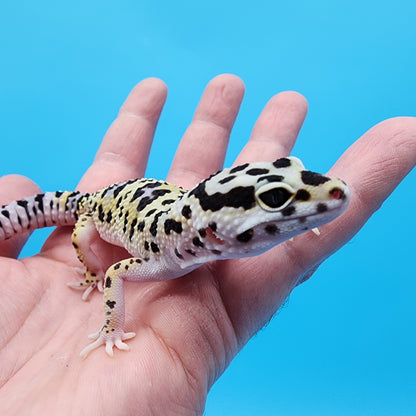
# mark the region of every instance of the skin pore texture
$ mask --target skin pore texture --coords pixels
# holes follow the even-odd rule
[[[298,283],[309,278],[320,264],[354,235],[414,166],[416,161],[416,119],[403,117],[384,121],[372,128],[346,150],[328,174],[345,180],[351,190],[351,200],[348,208],[341,217],[320,228],[320,237],[308,232],[257,257],[213,262],[191,272],[189,277],[154,283],[125,283],[127,329],[138,333],[130,342],[131,352],[116,351],[112,359],[99,350],[85,360],[79,359],[79,352],[86,344],[85,334],[94,331],[102,319],[102,297],[95,292],[87,302],[81,302],[79,292],[68,290],[66,282],[75,280],[79,264],[71,244],[71,227],[60,227],[53,232],[37,256],[15,260],[28,235],[21,235],[0,244],[2,285],[0,356],[0,408],[7,414],[56,414],[90,414],[150,415],[202,415],[208,390],[248,340],[266,324]],[[167,93],[166,86],[159,79],[146,79],[133,89],[104,138],[93,163],[81,180],[77,189],[83,192],[93,192],[110,184],[143,176],[154,133]],[[179,146],[167,180],[190,190],[203,179],[222,168],[230,132],[244,94],[244,84],[234,75],[220,75],[209,83]],[[235,161],[235,165],[258,161],[272,161],[289,155],[307,112],[307,104],[302,96],[293,92],[284,92],[272,97],[258,118],[249,140]],[[0,205],[37,193],[41,190],[29,179],[16,175],[0,178]],[[91,244],[106,268],[126,255],[125,251],[98,240]]]

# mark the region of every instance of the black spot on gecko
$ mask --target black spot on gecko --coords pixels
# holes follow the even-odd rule
[[[34,200],[37,202],[38,208],[42,213],[44,212],[43,199],[44,195],[43,194],[39,194],[34,197]]]
[[[123,233],[125,234],[127,230],[128,219],[129,213],[130,212],[126,212],[124,222],[123,229]]]
[[[100,204],[98,207],[98,219],[102,222],[104,222],[104,213],[103,206]]]
[[[146,196],[142,198],[139,202],[137,209],[137,211],[141,211],[148,205],[155,201],[159,197],[171,192],[172,191],[164,189],[161,189],[157,190],[153,190],[151,198],[150,196]],[[161,186],[163,184],[160,182],[156,182],[154,183],[150,183],[145,186],[147,188],[153,188]]]
[[[148,217],[154,214],[157,210],[158,209],[153,209],[149,210],[146,214],[145,217]]]
[[[311,195],[309,192],[304,189],[299,189],[295,195],[295,198],[296,200],[307,201],[310,199]]]
[[[116,264],[115,264],[113,268],[115,269],[113,270],[118,270],[120,268],[121,264],[120,262]]]
[[[309,171],[302,171],[301,174],[301,178],[304,184],[314,186],[318,186],[330,180],[329,178],[322,175],[321,174]]]
[[[186,219],[190,219],[192,214],[192,213],[191,209],[189,205],[185,205],[182,209],[182,214]]]
[[[214,232],[217,230],[217,226],[216,222],[210,222],[208,225],[210,229]]]
[[[142,232],[144,229],[145,225],[145,221],[140,221],[142,222],[138,223],[137,228],[138,231]]]
[[[192,241],[192,242],[194,246],[203,248],[204,247],[204,243],[197,237],[194,237]]]
[[[116,303],[116,301],[113,301],[107,300],[106,305],[111,309],[113,309]]]
[[[175,248],[174,251],[175,255],[180,259],[183,259],[182,253],[181,255],[178,250]]]
[[[198,230],[198,232],[201,237],[201,238],[205,238],[207,234],[206,231],[206,229],[204,228],[202,228]]]
[[[108,223],[110,223],[112,219],[112,213],[111,209],[110,209],[107,214],[106,221]]]
[[[105,287],[107,288],[111,288],[112,282],[111,278],[109,277],[107,277],[105,281]]]
[[[230,189],[228,192],[224,193],[217,192],[211,195],[208,194],[205,189],[206,181],[203,181],[189,193],[199,199],[201,207],[204,211],[210,210],[214,212],[226,207],[240,208],[241,207],[247,210],[255,206],[255,188],[251,186],[244,187],[240,186]]]
[[[139,189],[136,189],[130,201],[131,202],[132,202],[143,195],[146,192],[141,188],[137,188]]]
[[[228,176],[224,178],[219,181],[220,184],[224,184],[232,180],[236,177],[235,175],[231,175],[229,176]]]
[[[272,235],[278,234],[280,231],[278,227],[274,224],[269,224],[265,226],[265,229],[264,229],[267,234]]]
[[[156,181],[154,182],[152,182],[145,184],[146,189],[147,188],[156,188],[162,185],[163,183],[164,182]]]
[[[132,222],[130,227],[129,240],[131,241],[134,234],[134,229],[137,223],[137,218],[134,218]]]
[[[102,191],[101,195],[101,199],[102,198],[106,195],[108,191],[112,189],[113,186],[110,186],[106,188]]]
[[[221,251],[216,249],[212,249],[211,252],[216,255],[221,255],[222,253]]]
[[[10,216],[9,212],[7,210],[3,210],[2,209],[1,214],[7,218],[11,217]]]
[[[247,170],[246,174],[253,176],[255,176],[264,175],[269,173],[269,169],[261,168],[253,168],[248,170]]]
[[[254,234],[254,230],[253,229],[249,229],[241,233],[236,236],[237,241],[244,243],[245,243],[249,242],[252,238]]]
[[[167,200],[163,200],[161,204],[161,205],[165,206],[163,205],[168,205],[173,203],[177,201],[173,199],[165,199]]]
[[[140,200],[138,205],[137,207],[137,211],[139,212],[143,210],[146,206],[152,203],[154,199],[149,197],[150,196],[145,196],[147,197],[144,197]]]
[[[249,164],[247,163],[245,164],[233,167],[229,172],[232,174],[243,170],[249,166]]]
[[[123,184],[118,186],[114,189],[113,193],[113,197],[116,198],[117,198],[118,194],[125,188],[127,184]],[[122,198],[119,199],[119,200],[120,201]]]
[[[259,182],[263,181],[274,182],[281,182],[284,180],[284,176],[278,175],[265,175],[267,176],[262,176],[256,181]]]
[[[282,215],[286,217],[289,216],[293,215],[296,211],[295,205],[294,207],[293,205],[285,208],[281,211]]]
[[[327,205],[323,203],[319,203],[316,208],[317,208],[317,212],[320,213],[326,212],[328,210],[328,206]]]
[[[291,160],[287,158],[280,158],[273,162],[273,166],[276,168],[283,168],[290,167],[291,165]]]
[[[157,226],[159,217],[164,213],[162,212],[158,212],[154,217],[153,221],[149,229],[149,232],[155,237],[157,234]]]
[[[196,254],[193,250],[189,249],[184,250],[189,254],[193,256],[196,256]]]
[[[152,191],[152,195],[157,198],[158,197],[162,196],[168,193],[171,193],[171,190],[169,189],[157,189]]]
[[[172,219],[167,219],[164,224],[164,226],[165,234],[169,235],[171,231],[173,231],[179,234],[182,233],[183,229],[182,227],[182,223],[174,220]]]
[[[150,242],[146,241],[144,243],[144,248],[147,252],[149,249],[149,243]]]
[[[31,217],[28,208],[28,202],[25,200],[19,200],[21,201],[17,201],[17,205],[23,207],[26,213],[26,215],[29,221],[31,220]]]
[[[160,251],[158,245],[156,243],[152,242],[151,241],[150,247],[151,245],[151,249],[153,253],[156,253]]]

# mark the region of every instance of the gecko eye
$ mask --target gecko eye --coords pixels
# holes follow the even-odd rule
[[[280,186],[278,187],[274,187],[258,194],[258,197],[266,209],[275,209],[280,208],[286,205],[290,201],[294,194],[284,187]]]

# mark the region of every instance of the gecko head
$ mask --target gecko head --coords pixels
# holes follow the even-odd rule
[[[199,209],[199,214],[196,226],[201,228],[215,224],[213,232],[216,239],[223,242],[223,250],[229,246],[228,257],[232,257],[233,251],[237,257],[243,253],[247,255],[255,255],[265,251],[275,245],[296,235],[329,222],[341,214],[347,207],[350,194],[347,186],[342,180],[306,170],[301,161],[293,156],[270,162],[261,162],[246,164],[222,170],[201,183],[189,193],[190,201],[194,198],[193,209]]]

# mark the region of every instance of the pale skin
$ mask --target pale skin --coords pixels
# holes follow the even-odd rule
[[[363,225],[416,163],[416,119],[403,117],[387,120],[370,129],[347,150],[331,169],[330,174],[346,180],[352,192],[350,207],[340,218],[320,228],[321,237],[309,232],[277,247],[256,258],[217,262],[199,268],[187,277],[159,283],[126,283],[126,330],[137,332],[136,337],[128,341],[131,351],[116,351],[113,359],[107,356],[103,348],[93,352],[83,361],[78,354],[88,342],[86,335],[96,330],[102,319],[102,295],[94,292],[88,302],[81,301],[79,292],[68,289],[66,282],[74,281],[79,264],[70,241],[71,229],[62,227],[53,232],[38,255],[16,261],[27,235],[0,244],[0,264],[2,301],[0,305],[0,408],[4,414],[23,414],[30,408],[31,414],[202,415],[208,390],[241,348],[273,315],[297,284],[311,276],[321,262],[348,241]],[[158,79],[147,79],[138,84],[130,94],[103,140],[93,163],[79,183],[79,191],[93,191],[115,182],[143,176],[156,125],[167,94],[166,86]],[[188,189],[222,167],[230,132],[243,97],[244,87],[240,79],[231,75],[220,75],[209,83],[196,110],[194,117],[179,146],[167,180]],[[283,92],[271,98],[257,120],[250,138],[235,162],[239,163],[274,159],[289,155],[307,112],[307,104],[302,96],[293,92]],[[0,205],[41,191],[28,179],[14,174],[0,179]],[[96,241],[95,248],[107,266],[123,255],[122,251]]]

